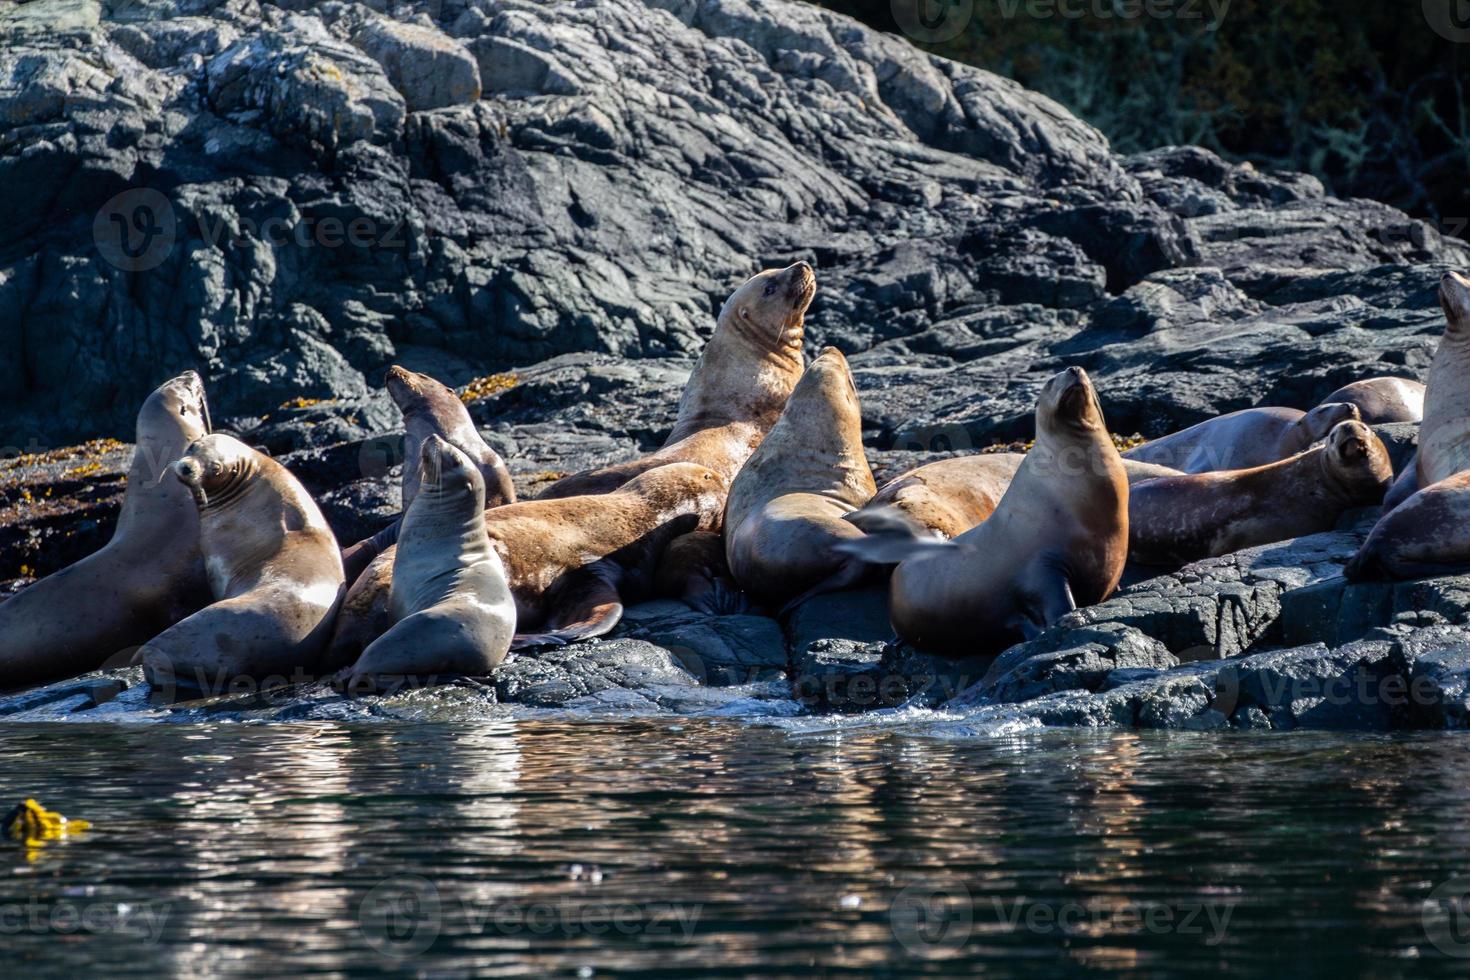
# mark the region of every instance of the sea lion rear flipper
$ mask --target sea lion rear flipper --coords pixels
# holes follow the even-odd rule
[[[556,602],[559,610],[551,619],[548,630],[540,633],[516,635],[511,644],[511,649],[518,650],[539,646],[558,646],[604,635],[616,627],[624,612],[624,607],[615,585],[595,575],[587,574],[559,590]]]
[[[947,549],[958,547],[954,542],[933,537],[927,529],[913,521],[899,508],[887,506],[866,511],[860,528],[866,532],[865,537],[846,540],[833,545],[834,550],[857,558],[869,564],[895,564],[910,559],[934,556]]]

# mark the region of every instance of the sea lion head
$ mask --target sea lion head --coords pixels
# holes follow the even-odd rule
[[[1085,370],[1074,365],[1052,377],[1042,389],[1037,406],[1037,434],[1058,437],[1089,435],[1106,431],[1106,424],[1096,392]]]
[[[425,374],[415,372],[396,364],[389,368],[384,382],[390,396],[401,411],[406,420],[422,417],[452,418],[457,421],[461,415],[467,417],[467,410],[454,390]]]
[[[1470,277],[1455,271],[1449,271],[1442,278],[1438,293],[1440,305],[1447,319],[1447,333],[1462,336],[1470,336]]]
[[[861,419],[859,400],[847,360],[840,350],[830,346],[823,349],[803,374],[792,392],[783,415],[783,428],[789,426],[803,445],[819,446],[832,444],[841,438],[837,423]]]
[[[436,434],[431,434],[422,443],[417,464],[420,493],[440,498],[465,498],[479,501],[478,507],[483,510],[484,479],[479,470],[463,452]]]
[[[1393,467],[1386,448],[1376,434],[1363,421],[1347,420],[1335,425],[1327,435],[1325,450],[1328,468],[1339,484],[1349,491],[1355,500],[1366,504],[1381,501],[1393,481]]]
[[[219,507],[233,500],[249,486],[257,472],[256,451],[231,436],[220,434],[211,434],[200,438],[190,445],[186,453],[169,467],[176,478],[188,488],[201,509]]]
[[[762,347],[774,350],[801,347],[804,331],[804,317],[816,292],[816,278],[812,267],[804,261],[799,261],[783,269],[763,271],[745,282],[728,298],[717,321]]]
[[[1300,445],[1303,449],[1325,438],[1340,423],[1348,421],[1361,421],[1361,411],[1355,404],[1340,402],[1330,402],[1318,406],[1309,411],[1294,424],[1301,430]]]
[[[145,401],[136,419],[136,444],[148,457],[148,473],[144,476],[155,481],[167,465],[178,458],[191,443],[210,432],[208,408],[202,380],[197,372],[189,370],[171,379],[154,390]]]

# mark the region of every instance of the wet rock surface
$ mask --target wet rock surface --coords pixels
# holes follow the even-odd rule
[[[10,590],[101,547],[116,520],[129,446],[135,406],[161,379],[189,367],[204,374],[217,424],[278,457],[303,480],[344,542],[372,533],[397,514],[402,431],[379,381],[394,361],[462,387],[472,415],[527,497],[565,473],[628,458],[663,442],[685,381],[729,289],[760,267],[806,258],[818,271],[807,342],[848,352],[863,402],[865,442],[878,480],[944,455],[1030,437],[1033,400],[1047,376],[1072,363],[1092,373],[1114,431],[1155,435],[1259,403],[1307,408],[1343,383],[1378,374],[1422,378],[1444,323],[1433,294],[1444,269],[1470,264],[1470,249],[1379,203],[1329,199],[1309,176],[1260,172],[1185,146],[1125,158],[1055,104],[990,73],[943,61],[823,9],[779,0],[609,0],[581,5],[489,0],[420,5],[192,0],[36,0],[0,11],[0,329],[13,354],[0,371],[0,570]],[[1338,530],[1171,570],[1132,568],[1120,593],[988,663],[944,663],[891,642],[881,585],[813,600],[781,622],[760,611],[714,618],[666,601],[633,608],[609,640],[513,656],[494,676],[425,690],[349,696],[323,683],[197,699],[150,690],[134,667],[0,697],[0,716],[14,720],[435,720],[561,710],[769,716],[931,708],[976,730],[1005,731],[1046,724],[1208,728],[1464,726],[1470,718],[1470,578],[1347,585],[1339,571],[1375,517],[1354,513]],[[1379,428],[1400,467],[1414,447],[1413,425]]]

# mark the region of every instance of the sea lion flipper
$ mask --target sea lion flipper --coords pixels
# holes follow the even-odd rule
[[[861,529],[865,531],[865,536],[842,541],[832,545],[833,550],[852,556],[870,564],[895,564],[912,558],[928,557],[958,546],[954,542],[937,538],[897,507],[887,506],[869,510],[864,516]]]
[[[783,618],[813,596],[825,593],[844,590],[858,584],[867,573],[868,563],[863,560],[850,558],[846,560],[831,574],[784,605],[779,614]]]
[[[512,643],[512,649],[520,650],[535,646],[561,645],[602,636],[616,627],[624,612],[624,607],[615,585],[596,575],[587,574],[562,589],[556,601],[559,608],[547,630],[541,633],[517,635]]]
[[[1394,481],[1385,495],[1382,506],[1382,514],[1385,516],[1420,490],[1417,471],[1418,455],[1417,450],[1407,461],[1402,472]]]
[[[1051,627],[1062,617],[1077,607],[1065,570],[1050,562],[1042,561],[1036,563],[1028,575],[1025,590],[1028,600],[1030,618],[1039,623],[1042,629]]]
[[[401,512],[390,524],[375,534],[342,550],[341,557],[347,582],[350,587],[374,559],[389,547],[396,544],[402,523]]]

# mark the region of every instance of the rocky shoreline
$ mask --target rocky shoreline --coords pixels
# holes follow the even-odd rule
[[[463,387],[472,415],[527,497],[561,475],[656,448],[723,295],[759,267],[805,258],[820,277],[806,341],[847,351],[863,404],[864,438],[878,481],[938,456],[1028,438],[1037,389],[1059,367],[1078,363],[1094,378],[1113,431],[1153,436],[1252,404],[1309,407],[1345,382],[1377,375],[1421,377],[1443,326],[1434,291],[1445,270],[1470,265],[1470,248],[1376,202],[1329,199],[1309,176],[1261,173],[1187,146],[1124,158],[1056,104],[991,74],[934,58],[836,14],[784,0],[615,0],[559,5],[493,0],[412,5],[201,0],[33,0],[0,13],[0,295],[8,309],[0,439],[14,448],[0,467],[0,573],[12,589],[101,547],[115,519],[130,447],[97,437],[126,434],[140,398],[166,375],[195,367],[209,383],[217,424],[272,452],[304,482],[345,544],[368,535],[398,511],[399,417],[378,383],[394,360]],[[757,612],[711,618],[666,601],[633,608],[612,639],[512,657],[486,685],[351,698],[317,685],[168,705],[129,667],[0,698],[0,716],[13,720],[452,718],[533,709],[784,717],[925,705],[985,732],[1058,724],[1185,728],[1438,728],[1465,724],[1470,657],[1470,577],[1349,586],[1340,569],[1372,524],[1367,512],[1335,530],[1169,571],[1131,569],[1123,591],[1003,655],[998,670],[940,662],[890,643],[880,589],[818,597],[783,623]],[[107,217],[137,206],[141,189],[163,196],[174,231],[149,268],[120,266],[106,239]],[[1399,466],[1414,442],[1413,426],[1379,427]],[[357,221],[374,234],[362,247],[322,236]]]

